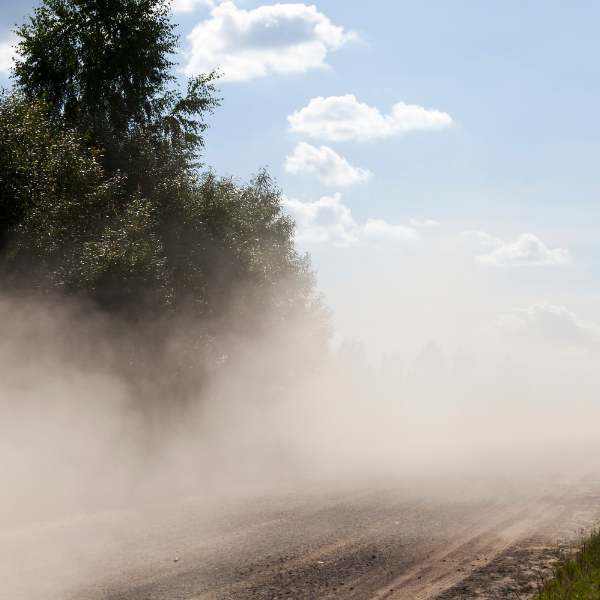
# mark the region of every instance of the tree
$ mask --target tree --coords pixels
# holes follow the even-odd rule
[[[217,105],[213,74],[191,79],[184,95],[174,88],[171,58],[177,41],[168,18],[168,0],[43,0],[27,24],[17,30],[21,38],[15,70],[16,92],[0,97],[0,274],[9,285],[82,297],[127,327],[149,333],[153,346],[164,348],[175,323],[184,315],[191,335],[187,357],[208,354],[213,362],[232,355],[232,338],[252,338],[276,325],[280,330],[299,320],[315,324],[305,329],[321,341],[326,338],[327,318],[316,292],[309,258],[298,253],[294,245],[294,223],[282,210],[282,192],[264,171],[246,184],[198,171],[198,156],[203,143],[204,115]]]
[[[48,106],[42,101],[27,102],[18,95],[0,97],[0,184],[1,188],[0,217],[0,259],[6,284],[11,283],[24,284],[26,280],[38,289],[48,285],[63,286],[67,280],[74,278],[73,271],[78,268],[78,256],[75,250],[104,227],[119,200],[119,180],[107,178],[98,162],[96,152],[83,148],[77,132],[58,128],[48,119]]]
[[[312,291],[313,279],[307,258],[297,254],[293,241],[293,221],[281,211],[281,192],[264,171],[246,185],[238,185],[230,178],[219,179],[212,173],[163,183],[170,194],[168,203],[160,204],[140,194],[130,194],[119,177],[107,178],[96,150],[86,147],[78,132],[56,126],[44,101],[27,102],[17,94],[0,98],[0,178],[2,190],[0,209],[0,254],[7,279],[34,280],[36,289],[49,285],[70,292],[86,292],[110,312],[132,307],[138,315],[143,307],[162,313],[182,309],[215,322],[235,311],[266,309],[273,317],[282,318],[295,302],[307,301]]]
[[[166,146],[171,153],[180,154],[187,167],[202,146],[203,114],[217,106],[214,84],[215,74],[195,77],[189,81],[185,95],[175,89],[171,57],[177,49],[177,37],[169,18],[170,0],[43,0],[27,23],[16,30],[20,38],[14,72],[18,87],[28,100],[44,99],[55,116],[61,118],[67,126],[78,129],[86,144],[103,149],[103,164],[110,174],[120,170],[128,175],[132,190],[148,181],[139,171],[139,163],[150,149],[164,157]]]

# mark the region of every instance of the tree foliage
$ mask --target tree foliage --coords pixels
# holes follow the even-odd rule
[[[0,180],[2,199],[0,206],[0,263],[3,269],[5,287],[11,283],[23,285],[30,284],[39,289],[49,286],[63,287],[75,278],[74,271],[82,271],[78,249],[100,231],[120,200],[119,180],[107,178],[97,159],[97,152],[83,149],[77,132],[56,127],[48,118],[48,107],[42,100],[27,102],[17,95],[4,96],[0,99]]]
[[[184,313],[193,316],[202,329],[202,338],[223,348],[226,331],[250,336],[271,323],[285,324],[300,315],[311,317],[320,336],[326,329],[323,310],[314,290],[314,278],[307,257],[299,255],[293,243],[294,223],[282,211],[282,193],[265,171],[246,184],[197,170],[206,114],[218,105],[213,74],[190,79],[184,94],[175,89],[171,58],[178,42],[169,19],[168,0],[43,0],[27,23],[18,29],[21,40],[15,70],[16,90],[0,98],[0,270],[6,286],[25,287],[44,293],[57,291],[86,298],[100,309],[127,322],[162,323]]]
[[[144,181],[136,172],[145,149],[161,150],[164,159],[165,145],[171,154],[181,153],[189,162],[202,146],[203,114],[218,105],[214,85],[215,74],[203,75],[190,79],[185,94],[175,89],[171,58],[177,49],[177,37],[169,17],[170,0],[43,0],[30,19],[16,30],[20,38],[14,76],[18,86],[28,100],[44,99],[56,117],[60,117],[65,124],[78,130],[86,143],[104,149],[103,164],[111,173],[118,170],[128,173],[138,185]]]
[[[57,127],[48,115],[47,105],[41,101],[27,102],[15,95],[0,100],[0,167],[3,201],[0,207],[0,253],[6,281],[34,283],[36,288],[55,287],[70,292],[85,292],[108,311],[156,312],[164,314],[181,308],[206,318],[229,314],[235,304],[256,309],[268,300],[269,312],[283,315],[299,303],[309,301],[312,290],[312,276],[307,259],[297,254],[293,242],[293,222],[281,210],[281,192],[265,171],[243,186],[228,178],[219,178],[212,173],[165,182],[152,198],[129,193],[122,177],[106,178],[96,150],[85,147],[77,131]],[[164,204],[155,202],[155,196],[168,198]]]

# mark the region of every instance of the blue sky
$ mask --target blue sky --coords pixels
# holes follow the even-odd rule
[[[371,3],[348,0],[321,0],[313,5],[244,1],[176,0],[174,20],[180,24],[182,51],[180,76],[220,65],[225,76],[220,86],[224,104],[210,120],[204,161],[221,173],[246,178],[265,165],[279,181],[287,197],[286,207],[299,222],[298,244],[311,255],[341,336],[359,337],[375,352],[409,352],[433,339],[451,352],[477,340],[507,314],[522,320],[522,328],[535,337],[542,326],[558,332],[557,319],[571,332],[568,343],[585,338],[586,351],[596,336],[600,285],[599,194],[600,119],[598,115],[600,42],[597,33],[600,4],[591,1],[505,0],[501,2],[381,0]],[[10,26],[32,7],[26,0],[3,7],[0,22],[0,66],[2,62],[2,41],[10,41]]]

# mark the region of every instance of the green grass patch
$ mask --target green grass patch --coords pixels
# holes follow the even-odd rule
[[[554,568],[554,577],[544,585],[542,591],[535,596],[535,600],[600,600],[600,529],[585,538],[576,554],[572,557],[561,560]]]

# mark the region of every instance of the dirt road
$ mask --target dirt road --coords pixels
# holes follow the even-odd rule
[[[495,492],[477,493],[474,483],[454,487],[452,495],[417,486],[388,488],[376,486],[366,491],[347,490],[282,493],[216,502],[197,498],[166,506],[147,507],[142,511],[114,510],[4,531],[0,537],[0,586],[0,597],[15,600],[141,600],[301,599],[332,598],[375,600],[485,598],[514,598],[516,589],[525,598],[540,570],[547,567],[559,542],[568,540],[600,520],[600,478],[590,477],[521,492],[499,484]]]

